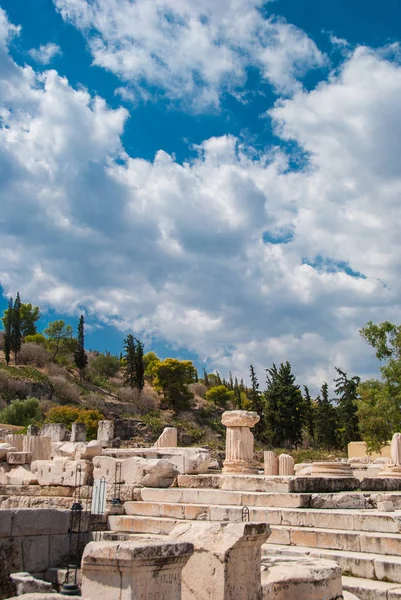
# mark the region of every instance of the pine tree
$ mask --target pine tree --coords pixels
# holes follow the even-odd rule
[[[125,363],[123,371],[123,380],[125,384],[130,386],[131,388],[135,387],[135,342],[133,334],[128,334],[124,341],[124,357]]]
[[[237,408],[237,409],[241,410],[242,406],[241,390],[238,384],[238,382],[236,382],[236,384],[234,387],[235,396]]]
[[[195,373],[194,375],[195,379],[195,383],[198,383],[199,379],[198,372],[196,368],[195,369]]]
[[[264,439],[265,429],[265,405],[263,396],[259,389],[259,385],[257,377],[255,373],[254,367],[250,364],[250,370],[251,388],[248,393],[248,397],[251,403],[251,410],[257,413],[260,417],[260,421],[255,425],[254,430],[255,436],[260,439]]]
[[[84,342],[84,317],[85,316],[81,315],[78,325],[77,332],[77,339],[78,343],[74,355],[74,361],[76,366],[80,372],[80,377],[82,380],[83,376],[84,370],[88,363],[88,359],[87,355],[85,351]]]
[[[9,365],[12,345],[11,338],[12,325],[13,311],[13,301],[12,297],[9,298],[8,307],[5,312],[5,316],[3,319],[5,329],[4,334],[4,349],[6,364]]]
[[[343,449],[347,448],[348,443],[352,441],[359,441],[360,439],[357,399],[359,399],[357,388],[360,383],[360,379],[357,375],[349,379],[346,373],[336,366],[336,370],[339,375],[334,381],[336,384],[335,389],[335,393],[338,397],[337,401],[338,405],[337,410],[340,442]]]
[[[232,373],[230,370],[229,375],[229,389],[233,390],[234,389],[234,385]]]
[[[324,383],[321,388],[321,392],[317,399],[316,418],[316,438],[318,446],[330,450],[336,448],[338,445],[337,432],[337,417],[336,410],[328,396],[328,384]]]
[[[310,395],[308,387],[304,385],[304,425],[310,441],[310,442],[314,448],[316,445],[316,440],[315,411],[315,406]]]
[[[220,375],[218,371],[216,371],[217,382],[219,386],[222,385],[222,381]]]
[[[274,363],[272,368],[267,370],[267,388],[265,394],[267,405],[267,429],[271,444],[276,447],[282,447],[291,448],[298,445],[302,442],[302,429],[304,417],[304,412],[303,399],[299,386],[295,384],[295,376],[291,373],[291,364],[287,361],[285,364],[281,364],[279,370]]]
[[[21,328],[21,319],[20,314],[21,302],[19,292],[17,292],[16,298],[12,310],[12,314],[11,333],[10,337],[11,341],[11,349],[14,353],[15,364],[17,364],[17,360],[18,354],[21,348],[22,341]]]

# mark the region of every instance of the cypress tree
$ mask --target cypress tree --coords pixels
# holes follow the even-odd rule
[[[204,384],[208,389],[209,387],[209,380],[208,375],[205,368],[203,370],[203,380]]]
[[[123,380],[125,384],[130,386],[131,388],[135,387],[135,342],[134,338],[132,334],[128,334],[124,341],[124,353],[125,365],[123,371]]]
[[[134,338],[135,366],[135,378],[134,376],[135,386],[140,391],[142,391],[144,384],[144,373],[143,348],[143,344],[136,338]]]
[[[265,405],[263,396],[259,389],[259,385],[258,381],[253,365],[250,365],[250,370],[251,388],[248,393],[248,397],[251,402],[251,410],[257,413],[260,417],[260,421],[256,424],[254,428],[255,436],[261,439],[264,437],[266,424],[265,421]]]
[[[308,387],[304,385],[304,422],[306,431],[309,437],[309,439],[313,447],[317,446],[316,445],[316,438],[315,415],[315,411],[314,404],[310,395]]]
[[[336,383],[335,389],[335,393],[338,397],[337,401],[338,405],[337,407],[338,423],[340,442],[342,447],[346,448],[349,442],[354,441],[359,441],[360,439],[357,399],[359,399],[357,389],[361,379],[357,375],[349,379],[347,373],[336,367],[339,377],[333,381]]]
[[[84,370],[88,362],[88,358],[84,346],[84,317],[85,316],[81,315],[78,325],[77,332],[77,347],[74,354],[74,361],[76,366],[80,372],[80,377],[82,380]]]
[[[19,292],[17,292],[16,298],[12,310],[12,314],[11,333],[10,337],[11,341],[11,349],[14,353],[15,364],[17,364],[17,360],[18,354],[21,348],[22,341],[21,328],[21,314],[20,316],[21,302]]]
[[[229,387],[232,391],[234,389],[234,385],[232,373],[230,370],[229,375]]]
[[[11,345],[12,347],[11,338],[12,325],[13,311],[13,300],[10,296],[8,303],[8,307],[5,313],[5,317],[3,320],[5,330],[4,333],[4,349],[6,364],[9,365],[11,352]]]
[[[287,361],[285,364],[281,364],[279,370],[274,363],[272,368],[267,370],[267,388],[265,395],[267,406],[267,429],[271,444],[276,447],[282,447],[291,448],[298,445],[302,442],[302,429],[304,417],[304,410],[302,394],[299,387],[295,382],[295,376],[291,373],[291,364]]]
[[[222,381],[219,373],[216,369],[216,372],[217,382],[219,386],[222,385]]]
[[[328,396],[328,384],[324,383],[321,388],[321,394],[317,397],[316,420],[316,437],[318,445],[328,450],[334,449],[338,446],[337,427],[337,417],[336,410]]]

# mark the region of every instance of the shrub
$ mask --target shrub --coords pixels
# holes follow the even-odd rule
[[[107,377],[99,375],[90,369],[88,369],[85,374],[85,379],[90,383],[102,389],[107,391],[114,392],[117,387],[112,383],[111,383]]]
[[[43,418],[40,408],[39,401],[35,398],[29,398],[25,400],[13,400],[10,405],[0,411],[0,422],[6,424],[25,426],[37,422],[41,422]]]
[[[206,390],[207,392],[207,388],[204,384],[197,382],[199,383],[193,383],[189,385],[188,386],[188,390],[194,394],[199,396],[203,398],[205,398]]]
[[[100,411],[93,409],[86,409],[70,406],[58,406],[50,409],[46,414],[45,423],[62,423],[70,429],[73,422],[81,422],[85,423],[87,430],[87,439],[91,440],[96,438],[98,424],[99,420],[104,419],[104,415]]]
[[[51,358],[49,353],[44,347],[39,345],[35,343],[24,343],[21,348],[18,357],[19,364],[28,365],[34,365],[38,367],[42,367],[46,364],[50,362]]]
[[[80,390],[76,385],[69,381],[65,377],[59,376],[54,376],[50,378],[53,389],[53,394],[55,398],[55,402],[57,399],[60,404],[77,404],[80,399]]]
[[[106,403],[102,395],[98,393],[94,392],[88,392],[90,393],[86,394],[84,399],[83,400],[83,404],[87,407],[91,409],[96,409],[102,412],[104,411],[106,407]]]
[[[18,398],[26,398],[26,384],[22,381],[13,377],[4,369],[0,369],[0,394],[5,401],[9,403],[9,402]]]
[[[136,388],[122,387],[117,390],[118,398],[122,401],[132,404],[137,407],[139,413],[155,412],[158,408],[159,402],[157,394],[150,388],[145,387],[140,393]]]
[[[26,344],[31,343],[45,347],[46,347],[46,337],[42,334],[36,334],[32,335],[26,335],[24,341]]]
[[[92,371],[97,375],[109,378],[113,377],[117,374],[120,369],[120,361],[118,357],[100,353],[91,359],[89,364],[91,372]]]
[[[142,421],[146,423],[151,430],[153,434],[159,436],[163,431],[165,425],[163,421],[159,412],[150,412],[145,414],[141,417]]]

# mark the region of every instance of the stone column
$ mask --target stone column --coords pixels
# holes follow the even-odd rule
[[[86,427],[85,423],[80,422],[76,422],[72,424],[71,435],[70,441],[73,442],[86,442]]]
[[[279,457],[279,475],[282,476],[293,476],[294,474],[294,459],[289,455],[285,454],[281,454]]]
[[[89,599],[104,600],[133,600],[146,599],[181,600],[181,571],[193,553],[193,545],[188,542],[164,541],[113,542],[90,542],[85,549],[82,561],[82,596]]]
[[[52,442],[61,442],[65,440],[66,428],[65,424],[57,423],[47,424],[43,425],[41,432],[41,437],[46,437],[50,438]]]
[[[155,441],[154,447],[164,448],[168,447],[172,448],[178,446],[178,433],[176,428],[172,427],[166,427],[161,434],[156,442]]]
[[[261,600],[261,547],[270,534],[270,527],[265,523],[235,523],[198,522],[178,524],[168,536],[178,541],[191,541],[195,547],[195,552],[182,571],[182,600]]]
[[[16,449],[14,450],[18,452],[19,452],[23,451],[23,440],[25,436],[21,434],[7,434],[5,437],[5,442],[9,444]]]
[[[239,410],[235,411],[227,411],[222,414],[222,424],[227,427],[226,442],[226,457],[223,466],[223,473],[250,474],[257,473],[258,469],[253,457],[254,439],[253,435],[250,430],[260,419],[257,413]]]
[[[98,422],[97,440],[101,442],[102,447],[106,447],[110,446],[111,442],[114,438],[114,421],[108,420],[102,420]]]
[[[24,436],[23,451],[32,453],[33,458],[32,459],[33,461],[42,460],[51,460],[51,439],[47,437],[29,436]]]
[[[271,451],[264,451],[264,474],[268,476],[279,476],[279,461],[277,456]]]

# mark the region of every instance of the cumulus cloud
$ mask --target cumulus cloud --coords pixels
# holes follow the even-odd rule
[[[39,48],[33,48],[29,50],[29,55],[37,62],[43,65],[48,65],[52,61],[54,57],[62,54],[61,48],[57,44],[49,42],[49,43],[39,46]]]
[[[310,69],[325,66],[326,60],[315,44],[304,32],[282,19],[262,16],[261,8],[267,3],[262,0],[155,0],[151,2],[147,0],[94,0],[52,0],[65,20],[72,23],[86,35],[95,64],[111,71],[135,88],[157,88],[169,99],[182,100],[198,110],[219,105],[220,93],[234,91],[245,83],[247,67],[257,67],[263,77],[272,84],[279,93],[291,94],[300,87],[299,79]]]
[[[180,164],[170,155],[160,150],[152,161],[129,157],[120,141],[128,111],[109,108],[103,99],[74,88],[53,70],[37,73],[28,66],[21,67],[2,51],[0,75],[0,177],[2,208],[0,215],[0,280],[8,294],[18,289],[26,299],[65,312],[76,313],[83,308],[102,322],[191,349],[212,366],[246,377],[249,364],[253,363],[260,373],[274,361],[290,360],[301,382],[315,386],[332,377],[334,364],[362,376],[372,373],[371,354],[356,332],[368,319],[401,321],[399,305],[401,274],[398,227],[400,207],[401,173],[398,162],[401,124],[401,67],[384,53],[359,47],[328,80],[309,93],[301,90],[290,99],[279,101],[269,114],[281,139],[293,141],[309,156],[304,170],[290,171],[288,155],[276,147],[259,154],[230,135],[210,138],[198,146],[196,158]],[[1,36],[6,41],[15,29],[5,21]],[[282,243],[264,243],[263,237],[279,242],[283,231],[293,233]]]

